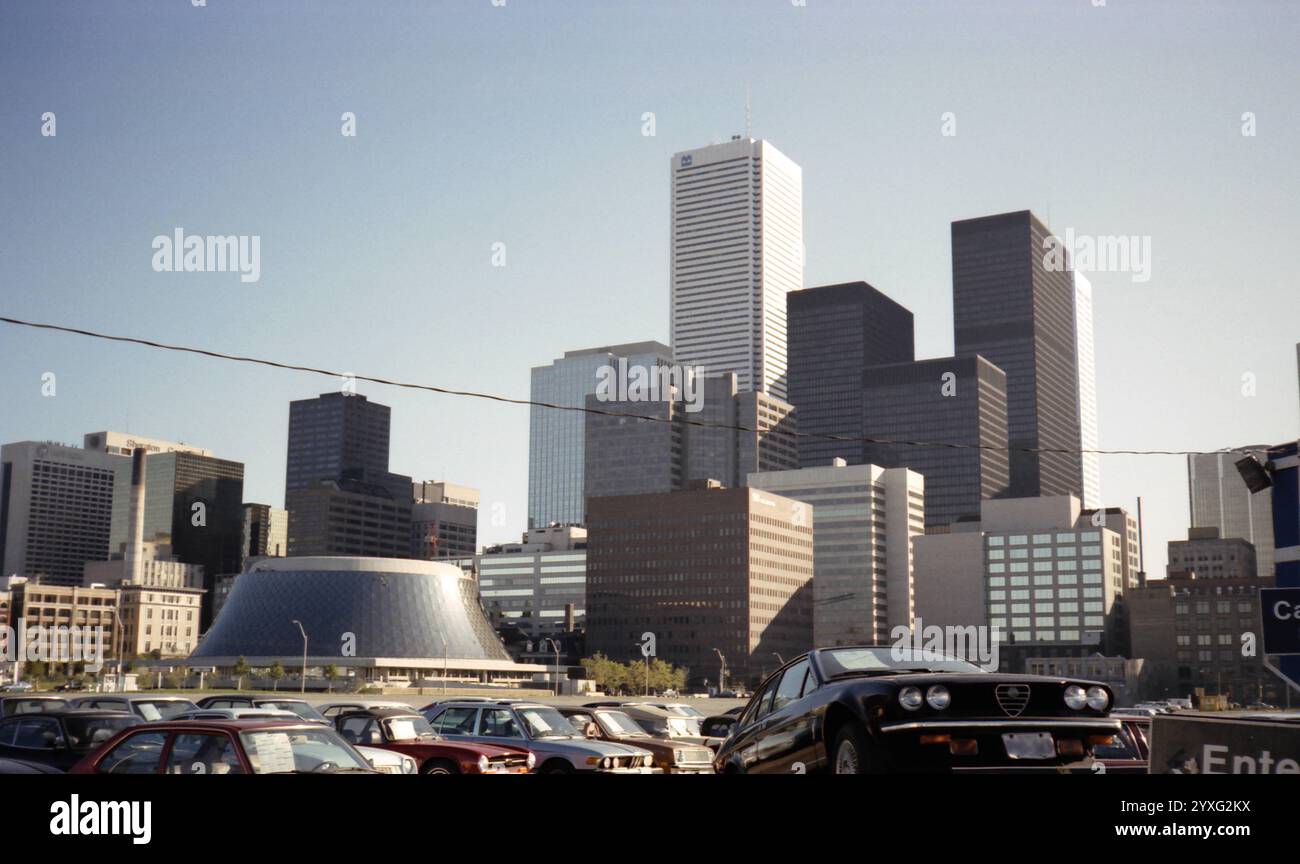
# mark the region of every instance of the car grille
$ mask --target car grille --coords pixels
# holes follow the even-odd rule
[[[381,773],[396,774],[401,774],[401,769],[400,765],[388,764],[383,764],[385,765],[374,766],[375,770]]]
[[[712,751],[705,748],[694,748],[681,751],[680,765],[708,765],[712,763]]]
[[[1029,703],[1030,689],[1027,684],[1000,684],[995,689],[995,697],[998,705],[1005,714],[1012,717],[1019,716],[1025,709]]]
[[[492,766],[497,768],[514,769],[526,767],[527,763],[527,757],[522,755],[512,755],[492,758],[489,761]]]

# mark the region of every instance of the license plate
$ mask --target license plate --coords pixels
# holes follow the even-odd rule
[[[1008,757],[1012,759],[1053,759],[1056,755],[1056,749],[1052,734],[1045,732],[1033,733],[1004,733],[1002,737]]]

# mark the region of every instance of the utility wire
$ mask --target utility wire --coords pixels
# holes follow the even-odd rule
[[[0,322],[16,326],[64,333],[102,340],[139,345],[156,349],[195,354],[211,358],[338,378],[351,378],[381,385],[555,410],[667,423],[682,423],[692,426],[746,432],[770,431],[733,424],[648,415],[581,406],[572,406],[443,387],[350,373],[344,373],[320,368],[193,347],[169,344],[153,340],[98,332],[86,329],[0,316]],[[1211,451],[1116,449],[1088,449],[1041,447],[1008,447],[984,444],[898,440],[813,433],[782,431],[778,433],[792,437],[853,443],[1037,453],[1158,456],[1216,455],[1226,453],[1250,454],[1256,452],[1248,449],[1227,449]]]

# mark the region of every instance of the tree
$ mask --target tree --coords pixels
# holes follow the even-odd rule
[[[237,679],[237,690],[242,690],[243,682],[243,678],[248,675],[251,670],[249,665],[245,657],[241,655],[232,670]]]
[[[285,677],[285,670],[281,663],[277,662],[269,668],[269,676],[273,682],[273,690],[278,690],[278,682]]]
[[[332,692],[332,682],[337,678],[339,674],[337,666],[333,664],[329,664],[324,668],[323,673],[327,681],[327,692]]]

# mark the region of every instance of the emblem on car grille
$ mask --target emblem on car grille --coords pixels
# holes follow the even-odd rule
[[[1003,684],[995,687],[995,697],[999,707],[1009,716],[1013,717],[1018,716],[1024,711],[1028,704],[1030,689],[1027,685]]]

